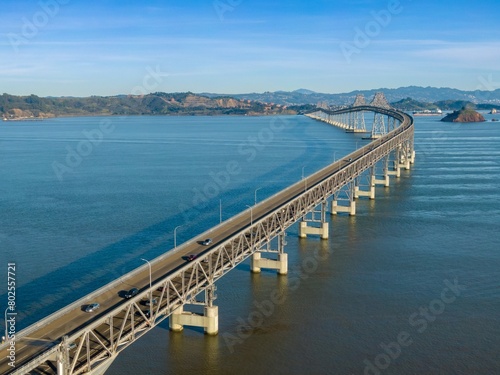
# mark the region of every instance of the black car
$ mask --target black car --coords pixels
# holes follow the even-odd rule
[[[152,302],[152,305],[156,305],[157,303],[157,299],[155,298],[150,299],[152,300],[147,299],[149,300],[144,301],[144,305],[149,306],[150,306]]]
[[[129,299],[133,297],[138,294],[138,290],[137,288],[133,288],[131,289],[124,294],[124,297],[127,299]]]

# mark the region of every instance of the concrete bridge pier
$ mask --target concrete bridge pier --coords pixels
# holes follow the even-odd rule
[[[354,197],[357,199],[364,196],[364,197],[368,197],[370,199],[375,199],[375,177],[373,168],[370,169],[370,173],[368,176],[364,176],[368,181],[367,185],[362,185],[361,186],[360,181],[362,177],[355,178]],[[368,190],[361,190],[361,187],[368,187]]]
[[[414,164],[415,158],[415,152],[413,146],[413,142],[411,141],[407,141],[404,146],[403,158],[403,162],[405,169],[410,170],[411,166],[411,164]]]
[[[401,173],[400,154],[400,150],[399,148],[395,150],[395,153],[394,160],[392,160],[392,165],[393,163],[392,170],[388,170],[387,173],[390,176],[394,176],[398,178],[400,177]]]
[[[308,234],[313,234],[320,235],[321,239],[328,239],[329,235],[329,230],[328,223],[326,220],[326,211],[327,201],[321,203],[321,210],[311,210],[311,219],[304,217],[300,223],[299,232],[299,238],[306,238]],[[308,222],[309,223],[319,223],[320,226],[309,226]]]
[[[390,185],[390,180],[388,171],[389,169],[389,159],[390,158],[386,157],[383,160],[383,178],[377,178],[376,170],[376,166],[372,167],[374,170],[373,177],[373,181],[372,181],[375,186],[380,186],[389,187]]]
[[[333,199],[331,203],[331,212],[330,210],[331,215],[335,215],[339,213],[345,212],[349,214],[350,216],[354,216],[356,212],[356,202],[354,199],[354,183],[351,182],[347,184],[347,189],[339,191],[334,194]],[[347,202],[347,205],[343,204],[338,204],[341,202]],[[341,198],[342,195],[345,195],[345,197]]]
[[[288,272],[288,254],[284,252],[284,248],[286,244],[286,231],[278,235],[278,250],[272,250],[271,246],[269,241],[266,245],[267,247],[259,250],[252,255],[251,266],[251,271],[254,273],[260,273],[262,268],[271,269],[276,269],[278,274],[282,275],[286,275]],[[277,253],[277,259],[272,259],[261,257],[265,253]]]
[[[186,305],[181,306],[174,311],[169,318],[169,325],[171,330],[178,332],[183,331],[184,325],[200,327],[203,327],[206,334],[211,335],[216,335],[218,332],[218,306],[214,306],[213,302],[216,298],[215,292],[216,288],[214,284],[205,290],[205,301],[190,303],[193,305],[204,305],[204,310],[203,314],[192,312],[184,311],[184,306]]]

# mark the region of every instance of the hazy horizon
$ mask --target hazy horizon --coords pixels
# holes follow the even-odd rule
[[[0,91],[14,95],[63,96],[111,96],[123,94],[144,94],[152,92],[209,92],[229,94],[275,91],[292,91],[302,87],[321,93],[340,93],[373,88],[395,88],[409,86],[449,87],[467,91],[479,89],[489,91],[500,87],[500,29],[497,16],[500,12],[500,4],[492,0],[477,1],[472,7],[466,0],[440,2],[401,0],[377,1],[281,1],[276,2],[233,0],[216,0],[169,4],[157,0],[144,3],[112,0],[91,5],[80,0],[43,0],[27,4],[6,0],[3,4],[3,21],[0,27],[0,51],[3,57],[0,63]]]

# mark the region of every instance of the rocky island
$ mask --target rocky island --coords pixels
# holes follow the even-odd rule
[[[472,109],[466,108],[462,108],[461,110],[452,112],[441,119],[441,121],[448,122],[461,122],[465,123],[472,122],[484,122],[485,118],[481,114],[476,111]]]

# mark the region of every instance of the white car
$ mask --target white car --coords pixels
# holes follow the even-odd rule
[[[213,243],[211,242],[213,242],[211,238],[209,238],[205,239],[203,242],[202,240],[202,245],[207,246],[211,244]]]
[[[99,303],[93,303],[86,306],[85,311],[85,312],[89,313],[93,312],[99,308],[100,307]]]

